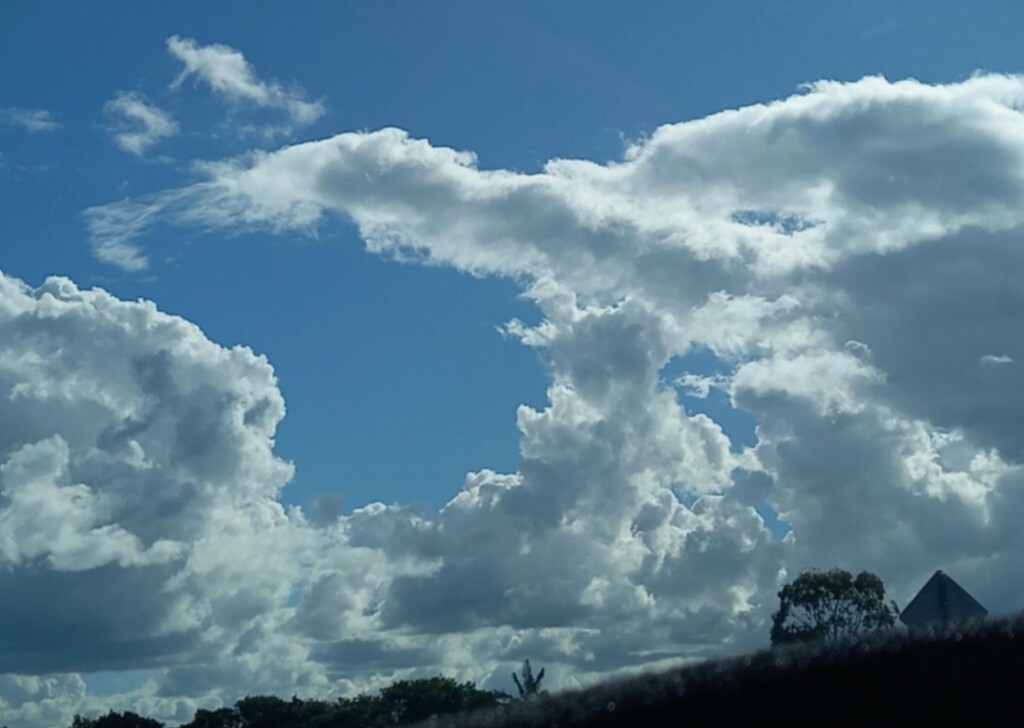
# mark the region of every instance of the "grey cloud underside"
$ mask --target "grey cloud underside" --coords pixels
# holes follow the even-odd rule
[[[131,670],[159,667],[176,662],[192,647],[197,634],[156,635],[151,627],[168,613],[173,606],[160,590],[171,574],[168,568],[122,568],[110,566],[75,572],[58,572],[41,565],[28,565],[0,576],[0,615],[5,626],[0,642],[0,671],[22,674],[43,674],[72,671]]]
[[[558,686],[657,660],[734,652],[763,644],[780,582],[804,568],[837,566],[878,572],[902,604],[941,566],[997,614],[1024,606],[1019,520],[1024,513],[1020,443],[1021,228],[1024,79],[982,75],[947,87],[869,78],[854,84],[820,83],[789,99],[661,128],[610,164],[555,159],[534,175],[479,168],[474,157],[393,130],[352,133],[205,165],[198,184],[88,210],[92,242],[100,258],[133,270],[145,264],[145,231],[156,224],[229,232],[314,230],[339,215],[353,221],[371,251],[517,280],[543,315],[540,325],[507,322],[504,332],[543,352],[551,381],[544,409],[519,408],[521,461],[515,473],[473,472],[440,513],[373,503],[346,516],[327,506],[307,518],[277,501],[291,468],[273,455],[273,434],[285,410],[269,364],[245,349],[224,350],[182,320],[55,279],[36,292],[5,278],[0,287],[0,465],[0,541],[9,577],[38,591],[39,623],[67,624],[67,605],[47,605],[50,593],[93,578],[117,593],[135,583],[148,590],[129,612],[133,641],[106,652],[106,665],[159,667],[151,681],[127,698],[164,714],[260,691],[313,694],[372,688],[400,676],[439,672],[507,688],[508,665],[530,656]],[[721,390],[757,420],[757,444],[737,449],[713,419],[684,410],[664,368],[706,349],[724,369],[679,380]],[[98,637],[17,643],[26,670],[82,671],[111,623],[96,615]],[[11,539],[51,521],[40,503],[62,504],[69,529],[51,542]],[[770,505],[793,530],[782,542],[772,536],[759,512]],[[80,686],[70,678],[60,684],[70,711]],[[13,600],[2,605],[14,622],[29,624]]]
[[[997,448],[1003,456],[1018,462],[1022,459],[1021,398],[1024,386],[1021,366],[981,367],[984,356],[1010,357],[1010,364],[1024,356],[1024,290],[1019,283],[1024,264],[1024,227],[996,233],[970,229],[885,256],[873,255],[851,260],[833,270],[823,284],[844,291],[850,300],[837,334],[863,342],[872,351],[872,362],[887,374],[887,390],[900,410],[928,420],[938,427],[963,429],[980,445]]]

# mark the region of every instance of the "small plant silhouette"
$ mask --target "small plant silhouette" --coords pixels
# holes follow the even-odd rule
[[[522,683],[514,671],[512,675],[521,699],[527,699],[543,693],[540,689],[540,685],[546,671],[542,667],[538,674],[534,677],[529,659],[525,659],[522,668]]]

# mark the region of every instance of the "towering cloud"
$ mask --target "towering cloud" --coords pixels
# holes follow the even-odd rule
[[[7,627],[0,638],[0,671],[25,675],[152,668],[192,660],[213,644],[222,650],[285,602],[300,569],[301,519],[284,511],[276,498],[290,477],[291,466],[272,455],[273,432],[285,409],[268,363],[245,348],[226,350],[207,340],[193,324],[159,313],[153,304],[122,302],[99,290],[83,291],[66,279],[50,278],[38,290],[0,276],[0,491],[0,562],[0,615]],[[266,552],[257,570],[247,555],[258,548]],[[53,682],[53,690],[79,689],[74,680]]]
[[[516,473],[474,472],[439,514],[375,503],[316,528],[275,500],[290,470],[272,455],[273,430],[284,409],[268,365],[246,350],[224,351],[184,321],[55,280],[35,292],[7,279],[0,295],[3,382],[12,406],[1,474],[7,511],[0,527],[14,529],[45,507],[62,509],[66,537],[1,546],[20,588],[73,594],[66,604],[91,604],[93,583],[144,595],[131,604],[127,653],[116,665],[158,668],[138,699],[208,701],[263,689],[315,691],[378,684],[397,674],[439,670],[479,681],[502,663],[528,656],[547,666],[555,684],[652,661],[736,650],[764,643],[778,585],[788,575],[813,566],[875,570],[903,602],[938,565],[957,574],[994,614],[1024,605],[1024,581],[1013,575],[1024,550],[1016,525],[1021,515],[1021,294],[1024,137],[1020,133],[1024,79],[989,75],[942,87],[872,78],[849,84],[818,82],[792,98],[660,128],[613,163],[553,159],[536,175],[478,168],[475,157],[391,130],[348,134],[203,165],[204,179],[193,185],[89,210],[95,249],[108,260],[144,261],[145,229],[156,221],[208,229],[314,230],[339,215],[355,222],[370,252],[418,258],[482,275],[515,277],[544,316],[537,326],[508,321],[505,331],[545,353],[552,379],[544,409],[519,408],[522,459]],[[720,390],[757,420],[757,444],[741,448],[712,418],[686,411],[665,368],[686,369],[697,351],[718,366],[678,376],[684,386]],[[89,670],[88,649],[73,639],[60,649],[35,636],[12,654],[47,671]],[[775,513],[792,529],[781,542],[764,524]],[[255,565],[246,555],[256,549],[275,558]],[[98,640],[113,629],[96,616]]]

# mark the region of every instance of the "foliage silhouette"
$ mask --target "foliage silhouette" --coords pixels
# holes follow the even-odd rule
[[[379,699],[386,717],[390,720],[389,725],[425,720],[433,716],[486,707],[496,707],[499,703],[498,695],[492,692],[477,690],[472,682],[460,684],[451,678],[439,676],[434,678],[409,681],[399,681],[381,690]]]
[[[539,694],[544,694],[544,691],[540,691],[540,685],[545,673],[545,669],[541,668],[540,672],[534,677],[529,659],[525,659],[522,668],[523,679],[521,683],[519,678],[514,671],[512,675],[521,699],[531,698]]]
[[[497,707],[512,698],[501,691],[478,690],[473,682],[460,683],[451,678],[438,676],[430,678],[395,682],[375,695],[361,695],[350,698],[340,698],[333,702],[292,698],[289,702],[274,696],[248,696],[236,702],[234,707],[212,710],[198,709],[192,721],[180,728],[332,728],[373,728],[414,723],[450,713]],[[71,728],[165,728],[161,722],[129,713],[112,713],[96,719],[75,717]]]
[[[71,728],[164,728],[163,724],[159,721],[141,716],[129,711],[118,713],[111,711],[106,715],[93,719],[84,718],[78,715],[74,716]]]
[[[846,570],[834,569],[826,572],[814,571],[802,573],[779,592],[780,607],[772,616],[771,641],[773,645],[816,640],[836,640],[866,632],[894,627],[899,612],[894,602],[886,603],[883,581],[874,574],[864,571],[855,578]]]

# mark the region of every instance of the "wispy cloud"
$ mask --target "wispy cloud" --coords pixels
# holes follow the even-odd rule
[[[0,109],[0,124],[20,127],[32,133],[39,132],[50,132],[59,130],[61,126],[53,117],[52,113],[47,110],[29,109],[14,107]]]
[[[165,194],[157,203],[148,203],[144,200],[125,200],[119,203],[89,208],[83,212],[92,243],[93,252],[97,259],[130,272],[137,272],[148,268],[148,260],[137,245],[137,238],[142,235],[169,210],[170,200]]]
[[[112,100],[107,102],[104,107],[104,112],[108,120],[108,130],[117,145],[124,151],[141,156],[151,147],[162,139],[177,135],[179,127],[170,114],[153,105],[144,95],[138,92],[121,92]]]
[[[986,365],[998,365],[1009,364],[1013,362],[1012,356],[1004,355],[998,355],[986,354],[980,358],[980,363]]]
[[[285,88],[275,80],[267,82],[258,78],[254,69],[241,52],[228,46],[217,44],[201,46],[194,40],[175,35],[167,39],[167,47],[170,53],[185,64],[185,68],[173,83],[171,88],[177,88],[189,76],[194,76],[233,104],[247,103],[263,108],[279,109],[286,112],[293,124],[306,125],[318,120],[325,112],[322,100],[308,101],[306,92],[300,87]]]

